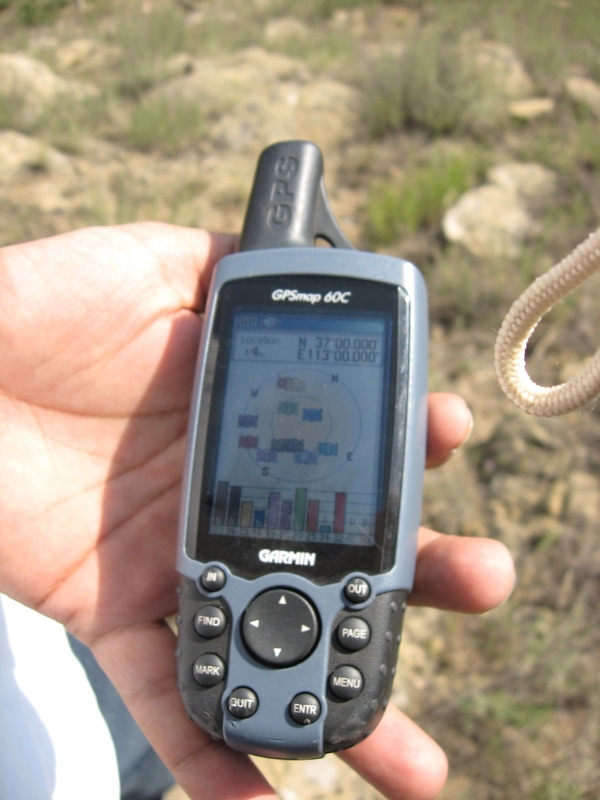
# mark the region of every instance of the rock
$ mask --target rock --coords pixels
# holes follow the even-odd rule
[[[531,121],[545,115],[552,113],[555,108],[555,102],[550,98],[528,98],[521,100],[513,101],[509,106],[509,111],[510,115],[517,119],[525,121]]]
[[[572,99],[587,107],[591,113],[600,118],[600,85],[589,79],[581,77],[572,77],[567,80],[565,85],[567,92]]]
[[[174,55],[168,58],[164,66],[164,79],[169,80],[184,75],[191,74],[194,70],[194,60],[189,54],[182,52]]]
[[[597,478],[587,472],[573,471],[568,478],[568,513],[575,517],[583,518],[588,521],[596,527],[600,511],[600,486]]]
[[[520,253],[524,243],[539,232],[539,226],[513,192],[499,186],[487,185],[470,191],[463,195],[456,204],[445,213],[442,223],[443,233],[449,241],[460,243],[475,256],[484,257],[501,257],[516,258]]]
[[[534,89],[533,82],[512,48],[492,41],[475,39],[464,44],[463,49],[466,67],[474,70],[489,80],[495,90],[508,99],[519,99],[529,97]]]
[[[562,515],[564,509],[565,501],[567,494],[567,484],[564,480],[558,479],[551,485],[546,502],[546,508],[550,516],[558,520]]]
[[[444,234],[449,241],[460,243],[474,255],[481,257],[503,257],[514,258],[518,256],[525,242],[540,233],[540,226],[533,214],[550,201],[556,189],[557,179],[553,172],[537,164],[525,164],[513,163],[494,167],[489,174],[490,184],[469,191],[444,215],[442,226]]]
[[[81,179],[77,171],[68,157],[41,141],[13,131],[1,131],[0,136],[0,184],[3,188],[3,195],[9,199],[11,203],[17,206],[37,208],[44,212],[68,210],[80,204],[80,197],[76,197],[81,187]]]
[[[70,100],[78,101],[90,96],[97,95],[98,91],[92,86],[78,81],[68,80],[57,75],[45,64],[22,53],[2,53],[0,57],[0,93],[9,101],[13,124],[18,127],[28,128],[34,125],[48,108],[62,96],[68,96]]]
[[[352,36],[359,38],[363,37],[368,34],[368,26],[364,8],[359,7],[352,9],[339,8],[335,11],[332,17],[331,23],[333,28],[341,29],[346,28]]]
[[[8,131],[0,131],[0,183],[5,184],[10,183],[21,171],[38,172],[50,172],[59,173],[69,169],[69,159],[64,155],[39,140],[24,135],[16,132]]]
[[[219,117],[225,111],[232,110],[241,103],[252,101],[253,96],[259,98],[270,91],[280,82],[307,83],[312,77],[307,67],[299,61],[280,54],[270,53],[261,48],[251,48],[225,58],[212,58],[196,59],[193,63],[193,72],[185,77],[177,78],[156,89],[154,94],[176,97],[200,102],[208,116]]]
[[[529,209],[533,208],[538,209],[548,204],[552,199],[556,192],[558,182],[556,174],[547,168],[535,163],[521,163],[516,162],[498,165],[489,170],[488,175],[489,182],[513,193],[526,203]]]
[[[292,40],[298,40],[303,41],[309,38],[311,33],[309,27],[301,21],[292,17],[284,17],[270,21],[265,28],[265,42],[275,45]]]
[[[110,46],[91,39],[79,38],[61,45],[56,51],[54,58],[57,69],[61,72],[82,68],[104,67],[115,63],[121,54],[121,49],[116,46]]]
[[[200,103],[208,119],[215,119],[210,132],[211,139],[220,148],[236,152],[256,153],[270,142],[293,138],[305,138],[313,140],[325,151],[335,149],[341,142],[351,138],[358,119],[358,96],[355,90],[340,82],[324,78],[314,79],[310,71],[301,61],[253,47],[228,58],[195,60],[193,74],[171,81],[155,90],[156,95],[178,97]]]

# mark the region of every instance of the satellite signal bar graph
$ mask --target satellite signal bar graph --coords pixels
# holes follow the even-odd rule
[[[216,489],[211,523],[214,528],[212,532],[223,535],[248,536],[258,538],[273,538],[336,543],[369,545],[373,543],[376,504],[373,496],[353,494],[350,498],[346,492],[322,492],[299,488],[292,490],[270,490],[257,487],[245,487],[232,485],[227,481],[218,481]]]

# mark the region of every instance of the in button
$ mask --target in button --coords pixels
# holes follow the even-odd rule
[[[208,567],[203,571],[201,578],[201,583],[204,588],[205,589],[210,592],[216,592],[224,587],[226,580],[226,576],[223,570],[218,567]]]

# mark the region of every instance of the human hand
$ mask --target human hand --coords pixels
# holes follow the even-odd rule
[[[89,229],[0,250],[0,590],[62,623],[91,648],[161,757],[193,800],[274,800],[274,793],[249,759],[214,741],[188,720],[176,687],[175,638],[163,619],[176,611],[175,539],[187,416],[205,295],[214,262],[235,248],[236,238],[152,223]],[[465,612],[481,612],[501,602],[513,586],[513,566],[507,551],[496,541],[449,537],[422,529],[413,601]],[[443,785],[447,764],[440,748],[406,717],[390,706],[378,728],[367,740],[341,756],[390,799],[421,800],[432,797]],[[440,464],[468,433],[471,418],[463,402],[450,394],[430,397],[428,463]]]

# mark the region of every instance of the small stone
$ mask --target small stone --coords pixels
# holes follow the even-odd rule
[[[194,69],[194,60],[189,54],[182,52],[174,55],[167,60],[164,69],[164,77],[167,79],[172,79],[184,75],[190,74]]]
[[[265,28],[265,41],[270,44],[274,45],[293,40],[303,41],[309,38],[310,34],[310,30],[306,24],[296,18],[290,17],[284,17],[270,21]]]
[[[567,92],[572,99],[587,107],[591,113],[600,118],[600,85],[590,79],[579,77],[572,77],[567,80],[565,85]]]
[[[552,485],[550,489],[546,503],[548,513],[555,519],[559,519],[562,515],[564,508],[567,491],[567,485],[565,481],[561,480],[557,480]]]
[[[532,213],[541,209],[551,201],[557,186],[557,176],[550,170],[536,163],[511,163],[495,166],[487,173],[490,184],[471,190],[461,197],[455,205],[446,212],[441,225],[448,241],[459,242],[474,255],[482,257],[503,257],[514,258],[519,255],[525,242],[539,233],[541,227]]]
[[[69,160],[66,156],[41,141],[16,132],[7,130],[8,131],[0,131],[0,184],[6,184],[16,178],[19,172],[23,171],[52,173],[56,177],[59,173],[70,172],[71,168]]]
[[[527,203],[528,207],[538,207],[546,205],[551,201],[556,192],[558,180],[556,174],[551,170],[539,164],[533,163],[526,163],[514,162],[495,166],[489,170],[488,177],[489,182],[514,193]]]
[[[81,68],[101,67],[114,64],[121,54],[121,48],[108,45],[89,39],[81,38],[73,40],[62,45],[55,52],[55,62],[57,69],[61,72]]]
[[[517,119],[525,121],[531,121],[545,115],[552,113],[556,107],[553,98],[528,98],[521,100],[513,101],[509,106],[509,111],[510,115]]]
[[[597,521],[600,514],[600,485],[596,477],[586,472],[579,471],[575,471],[570,474],[568,481],[568,513],[576,517],[584,518],[596,527]]]
[[[463,48],[466,66],[474,69],[489,80],[497,91],[509,99],[520,99],[530,96],[534,88],[533,82],[512,48],[493,41],[483,40],[475,40],[470,42],[466,42]]]
[[[539,232],[539,226],[523,205],[514,192],[498,186],[488,185],[467,192],[444,216],[442,226],[444,234],[449,241],[460,243],[475,256],[484,257],[501,257],[516,258],[520,253],[524,242]]]
[[[0,94],[9,100],[13,109],[13,125],[26,128],[33,126],[50,106],[62,97],[77,101],[98,94],[98,90],[93,86],[74,80],[68,80],[57,75],[45,64],[22,53],[1,53],[0,58]]]

